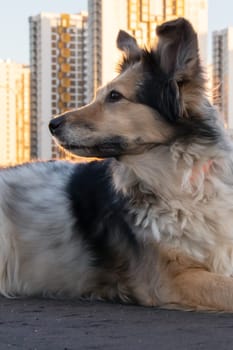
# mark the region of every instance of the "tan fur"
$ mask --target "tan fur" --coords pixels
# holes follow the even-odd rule
[[[106,280],[108,273],[97,276],[98,283],[95,287],[96,292],[91,294],[94,297],[105,299],[114,299],[118,298],[124,302],[134,302],[146,306],[157,306],[165,308],[202,311],[200,310],[233,312],[233,279],[209,271],[207,267],[203,265],[183,254],[178,250],[147,242],[144,247],[143,254],[139,257],[137,262],[132,262],[130,269],[125,275],[121,273],[118,277],[109,272],[109,276]]]
[[[154,111],[141,104],[135,104],[135,97],[132,92],[140,76],[140,66],[134,66],[105,86],[97,91],[96,99],[90,104],[77,110],[65,113],[66,121],[63,130],[63,138],[69,141],[67,145],[61,142],[59,143],[69,149],[69,144],[75,143],[78,140],[84,146],[90,147],[96,144],[105,137],[109,137],[115,134],[115,129],[121,136],[125,137],[129,147],[133,153],[138,153],[146,145],[147,147],[154,143],[154,140],[159,143],[164,142],[172,135],[172,129],[158,117],[156,118]],[[123,94],[127,99],[116,105],[110,105],[106,103],[106,98],[109,92],[115,89]]]
[[[163,247],[164,248],[160,248],[160,255],[158,267],[159,273],[155,282],[155,285],[158,293],[159,305],[167,307],[200,310],[206,309],[209,310],[233,311],[232,300],[233,296],[232,285],[232,280],[226,277],[211,273],[205,267],[177,251],[168,249]]]

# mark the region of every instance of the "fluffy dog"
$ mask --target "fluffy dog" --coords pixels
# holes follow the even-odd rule
[[[119,33],[117,44],[123,54],[118,77],[99,90],[95,99],[90,105],[64,113],[51,121],[50,130],[61,146],[76,154],[112,159],[84,164],[60,162],[34,163],[0,171],[0,224],[0,292],[7,296],[39,295],[69,297],[92,297],[138,303],[143,305],[193,309],[233,311],[233,241],[233,176],[232,145],[219,120],[217,113],[205,96],[205,84],[199,59],[197,37],[190,23],[183,18],[157,26],[158,45],[148,50],[139,48],[135,39],[123,31]]]

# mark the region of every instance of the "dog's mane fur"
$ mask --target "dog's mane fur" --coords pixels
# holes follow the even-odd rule
[[[206,263],[212,271],[232,276],[233,270],[233,251],[232,236],[233,178],[229,175],[233,172],[232,151],[228,143],[221,148],[220,143],[210,146],[201,142],[188,145],[187,143],[178,142],[171,145],[157,147],[156,150],[152,149],[142,156],[129,157],[125,156],[121,163],[115,163],[112,172],[116,189],[131,198],[132,210],[137,217],[136,223],[147,236],[150,231],[158,242],[164,242],[185,252],[196,259]],[[205,164],[210,161],[207,174],[205,170]],[[231,151],[231,158],[228,157]]]

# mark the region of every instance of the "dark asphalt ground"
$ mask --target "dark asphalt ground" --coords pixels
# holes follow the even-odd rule
[[[22,349],[26,350],[47,349],[66,350],[81,349],[96,350],[94,349],[135,350],[141,349],[146,350],[164,350],[171,349],[178,350],[182,349],[195,350],[203,349],[218,350],[233,349],[233,314],[201,313],[160,310],[152,308],[97,302],[32,299],[16,300],[11,300],[0,298],[0,349]]]

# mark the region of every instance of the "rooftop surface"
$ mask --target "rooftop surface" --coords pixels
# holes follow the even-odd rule
[[[161,310],[154,308],[97,302],[32,299],[11,300],[0,298],[0,349],[47,350],[70,350],[83,349],[93,350],[97,349],[128,350],[136,350],[140,349],[147,350],[179,350],[183,349],[192,350],[204,349],[217,350],[233,349],[233,314],[202,313]]]

